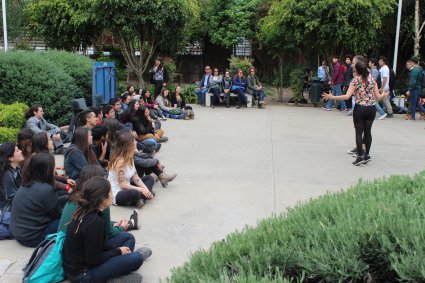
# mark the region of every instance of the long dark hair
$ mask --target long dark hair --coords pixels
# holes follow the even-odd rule
[[[103,168],[101,166],[97,165],[88,165],[81,171],[79,176],[77,185],[70,195],[69,196],[68,200],[72,202],[77,202],[79,195],[82,190],[82,187],[85,182],[91,178],[96,176],[103,177],[105,176],[105,172]]]
[[[357,61],[354,67],[356,72],[362,79],[365,84],[367,83],[367,81],[369,74],[367,62],[365,58],[366,57],[360,56],[362,55],[359,55],[355,56],[356,61]]]
[[[46,132],[42,131],[44,132],[41,132],[34,134],[31,140],[32,146],[32,153],[48,152],[49,151],[48,147],[49,139]]]
[[[147,124],[152,122],[148,120],[145,115],[145,112],[147,108],[145,106],[141,106],[136,112],[135,115],[134,123],[136,127],[137,128],[140,124],[144,126],[144,127],[148,126],[149,125]]]
[[[132,122],[132,121],[134,118],[136,110],[135,109],[135,105],[138,100],[134,99],[132,99],[129,103],[127,108],[122,115],[120,121],[123,123]]]
[[[147,103],[150,104],[152,104],[153,100],[152,95],[149,89],[144,89],[142,93],[143,100]],[[149,92],[150,96],[148,97],[146,97],[146,93]]]
[[[118,121],[116,119],[112,118],[105,118],[102,125],[104,125],[108,130],[108,142],[113,145],[116,142],[117,136]]]
[[[92,212],[97,211],[104,200],[108,198],[111,190],[111,186],[108,180],[107,181],[104,177],[96,176],[85,181],[80,190],[77,201],[78,207],[72,216],[71,221],[78,221],[78,225],[75,232],[76,233],[78,232],[80,224],[86,215]]]
[[[164,65],[163,60],[164,59],[160,58],[155,59],[157,60],[161,63],[157,66],[157,71],[158,71],[164,68]]]
[[[4,174],[10,165],[9,157],[13,157],[16,147],[15,143],[11,142],[4,142],[0,147],[0,180],[2,180]],[[1,182],[0,185],[1,187]]]
[[[80,127],[75,130],[73,137],[72,144],[76,145],[84,154],[89,164],[97,164],[97,159],[95,154],[91,148],[88,142],[89,129],[84,127]]]
[[[40,153],[36,154],[31,157],[26,168],[23,172],[22,177],[23,178],[22,185],[26,187],[31,187],[34,183],[38,182],[42,183],[46,183],[52,186],[52,190],[54,186],[54,180],[55,160],[53,155],[49,153],[45,152]]]
[[[31,156],[32,150],[32,143],[31,141],[32,137],[34,134],[32,130],[28,128],[23,128],[18,134],[18,143],[17,145],[20,150],[21,150],[24,157],[24,158],[28,158]]]

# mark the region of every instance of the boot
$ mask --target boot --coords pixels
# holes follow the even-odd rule
[[[158,177],[161,184],[164,188],[168,186],[168,182],[170,182],[174,180],[174,178],[178,175],[176,174],[168,175],[164,173],[161,173]]]
[[[421,120],[425,120],[425,113],[421,112],[420,113],[420,118],[419,119]]]
[[[413,120],[411,115],[410,114],[406,114],[403,118],[405,120]]]

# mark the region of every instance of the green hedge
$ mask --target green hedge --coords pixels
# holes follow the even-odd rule
[[[185,265],[172,271],[170,282],[250,282],[274,280],[282,283],[284,279],[300,282],[425,282],[425,171],[413,176],[394,176],[387,179],[370,182],[361,181],[348,191],[328,195],[288,210],[285,214],[261,221],[256,228],[246,227],[244,231],[231,234],[225,240],[216,243],[208,250],[197,251]]]
[[[0,104],[0,127],[13,128],[21,128],[24,126],[25,122],[25,112],[27,111],[28,107],[28,106],[22,103],[14,103],[10,105],[2,104]]]
[[[12,128],[0,127],[0,144],[8,141],[12,142],[16,142],[17,140],[17,136],[20,130],[19,128]]]
[[[23,102],[28,105],[41,104],[45,110],[45,118],[50,122],[60,126],[68,123],[71,116],[70,100],[74,98],[87,97],[86,90],[82,91],[83,82],[77,82],[75,78],[83,81],[84,75],[79,76],[80,72],[73,69],[74,63],[65,64],[64,60],[74,61],[79,65],[81,60],[87,60],[91,62],[89,59],[76,54],[70,54],[66,55],[57,51],[36,52],[26,51],[16,51],[14,52],[0,53],[0,102],[8,104],[17,101]],[[80,68],[90,69],[87,63]],[[91,76],[87,76],[86,80],[91,82]],[[63,55],[65,59],[59,60],[59,58]]]

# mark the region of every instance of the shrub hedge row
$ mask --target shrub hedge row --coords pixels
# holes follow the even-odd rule
[[[354,187],[345,192],[330,194],[288,210],[285,214],[261,221],[256,228],[248,227],[243,231],[231,234],[223,241],[214,243],[210,249],[196,252],[186,264],[173,270],[168,282],[283,282],[287,281],[296,282],[425,282],[425,171],[413,176],[394,176],[386,179],[369,182],[361,181]]]
[[[35,52],[29,51],[17,51],[13,52],[0,53],[0,102],[9,104],[17,101],[22,102],[28,105],[41,104],[45,110],[45,118],[50,122],[60,126],[68,123],[71,116],[70,105],[70,100],[74,98],[85,97],[90,97],[91,89],[91,77],[90,73],[91,69],[91,60],[80,55],[58,51]]]
[[[18,133],[25,123],[25,113],[28,108],[28,106],[22,103],[15,103],[8,105],[4,104],[0,104],[0,143],[8,141],[16,142]]]

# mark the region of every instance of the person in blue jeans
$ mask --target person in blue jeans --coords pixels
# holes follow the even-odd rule
[[[254,67],[250,67],[248,71],[249,71],[249,73],[247,77],[247,90],[246,88],[247,93],[252,95],[253,96],[253,100],[258,99],[258,108],[263,108],[265,95],[263,86],[256,75],[256,71]]]
[[[246,94],[245,96],[247,82],[242,70],[238,69],[235,76],[233,77],[232,84],[232,92],[238,95],[238,106],[235,108],[239,109],[242,105],[246,107],[247,105],[247,101]]]
[[[331,81],[332,87],[333,85],[332,94],[334,96],[340,96],[342,95],[342,91],[341,87],[343,80],[343,75],[342,68],[340,64],[338,56],[333,56],[332,60],[334,65],[333,66],[333,71]],[[330,111],[333,106],[334,102],[333,100],[328,100],[328,101],[324,109],[324,110],[329,111]],[[341,100],[339,102],[341,112],[342,111],[347,111],[347,107],[346,106],[345,101]]]
[[[198,98],[198,102],[202,105],[205,105],[205,101],[206,93],[208,92],[209,88],[209,82],[211,74],[211,68],[208,64],[206,67],[205,65],[205,73],[199,83],[198,88],[194,91]]]
[[[407,93],[409,100],[410,106],[409,106],[411,113],[411,119],[414,120],[416,119],[416,112],[417,108],[424,118],[425,114],[425,108],[419,103],[420,97],[422,93],[422,78],[423,70],[418,64],[418,60],[415,58],[407,60],[406,66],[409,71],[409,89]]]
[[[102,215],[103,211],[112,205],[113,197],[111,186],[107,179],[99,176],[91,178],[83,184],[77,201],[78,207],[74,214],[67,228],[62,254],[64,271],[68,279],[71,283],[82,282],[105,282],[108,280],[120,277],[120,282],[141,282],[141,275],[133,272],[138,270],[146,259],[153,253],[149,248],[141,248],[134,252],[127,246],[115,247],[106,241],[106,237],[105,224]]]

